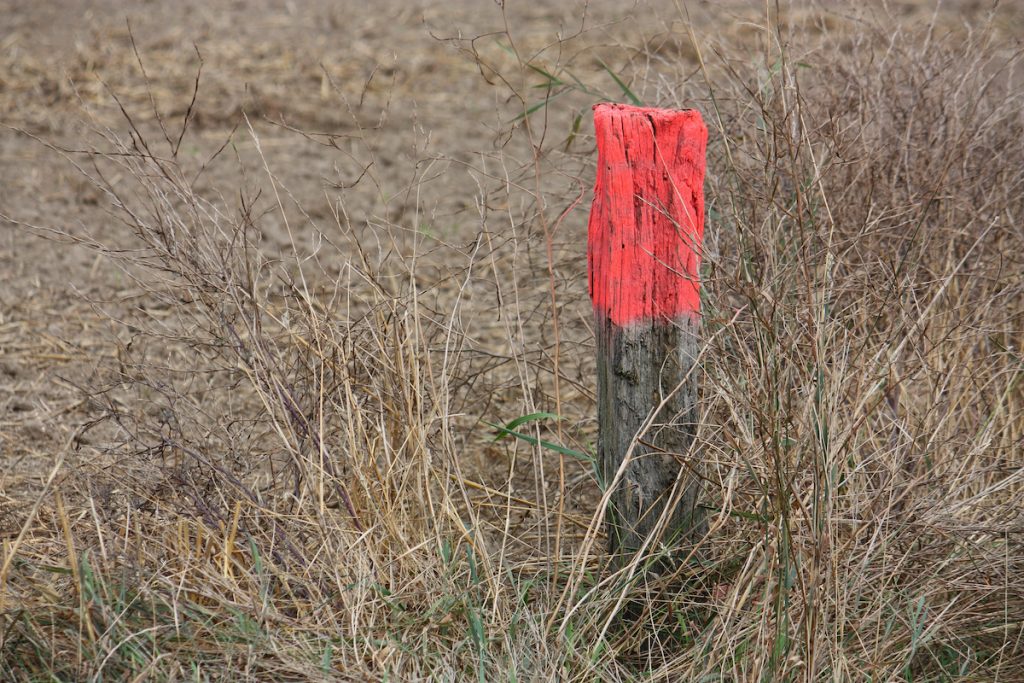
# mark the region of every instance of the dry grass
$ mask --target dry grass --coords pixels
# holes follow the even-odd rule
[[[207,163],[178,153],[188,99],[173,122],[128,107],[118,128],[96,125],[90,153],[63,151],[124,226],[118,239],[58,229],[59,237],[94,248],[122,271],[131,306],[108,317],[127,334],[80,392],[93,414],[63,450],[19,528],[4,540],[0,572],[0,676],[7,680],[903,680],[1015,680],[1024,666],[1024,381],[1024,165],[1020,61],[985,24],[952,33],[821,13],[788,23],[771,14],[746,32],[712,41],[689,32],[682,10],[668,29],[638,46],[597,47],[586,33],[529,54],[514,33],[458,44],[511,97],[509,120],[550,94],[559,96],[508,126],[509,142],[469,163],[461,224],[444,234],[446,217],[424,208],[434,172],[463,164],[428,158],[411,169],[402,193],[386,193],[371,170],[355,186],[333,187],[327,216],[311,216],[279,180],[256,127],[242,119],[239,133],[258,153],[238,162],[238,185],[199,191],[196,175],[236,153],[233,142]],[[586,458],[596,433],[580,200],[594,155],[585,123],[575,132],[572,121],[600,88],[619,88],[594,62],[598,53],[634,95],[664,106],[699,105],[711,129],[704,287],[703,417],[698,452],[705,466],[710,524],[704,558],[670,580],[643,576],[644,557],[613,575],[603,565],[598,487]],[[580,459],[492,435],[482,421],[504,421],[539,411],[558,413],[564,421],[528,424],[531,434],[580,452]],[[350,139],[318,135],[324,154],[343,154]],[[373,135],[353,121],[354,137],[373,159]],[[270,231],[288,237],[284,256],[265,247]],[[364,211],[367,185],[385,205]]]

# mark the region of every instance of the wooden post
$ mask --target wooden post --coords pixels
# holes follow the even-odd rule
[[[611,495],[608,522],[610,550],[621,563],[646,545],[647,551],[690,545],[704,534],[706,525],[698,505],[699,481],[690,451],[696,432],[699,377],[695,364],[700,341],[699,269],[704,218],[703,187],[707,130],[698,111],[675,111],[601,103],[594,108],[598,164],[588,243],[589,289],[595,314],[598,357],[599,425],[598,457],[605,484],[610,486],[622,468],[621,476]]]

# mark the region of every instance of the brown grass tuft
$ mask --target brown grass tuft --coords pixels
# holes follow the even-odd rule
[[[385,174],[381,138],[391,94],[366,101],[384,112],[370,125],[354,93],[339,93],[351,118],[346,133],[287,132],[345,168],[314,206],[279,176],[268,140],[294,126],[240,117],[237,130],[188,153],[192,105],[163,117],[159,73],[132,82],[144,95],[108,93],[123,116],[116,125],[96,112],[87,144],[46,143],[80,172],[112,223],[68,228],[4,215],[20,227],[95,250],[122,282],[118,293],[82,295],[110,333],[87,378],[71,382],[87,411],[0,554],[0,676],[6,680],[780,680],[1013,680],[1024,665],[1024,380],[1024,165],[1024,124],[1019,55],[1001,42],[999,16],[948,32],[938,14],[927,24],[815,10],[773,11],[709,40],[695,30],[708,20],[679,9],[654,29],[603,23],[547,43],[515,30],[454,44],[502,94],[495,147],[472,157],[436,154],[423,145],[398,181]],[[595,433],[592,347],[582,238],[593,151],[585,106],[606,96],[701,108],[710,127],[701,435],[694,456],[703,463],[711,530],[699,555],[674,577],[645,576],[646,556],[611,575],[602,558],[600,491],[590,459]],[[495,435],[488,425],[546,410],[565,419],[525,421],[518,429],[563,451]],[[232,181],[206,182],[213,167],[232,169]]]

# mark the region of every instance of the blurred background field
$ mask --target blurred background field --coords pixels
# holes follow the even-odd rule
[[[1018,680],[1024,665],[1024,481],[1024,228],[1024,116],[1019,93],[1024,3],[504,2],[47,2],[0,1],[0,679],[12,680]],[[672,580],[606,571],[592,456],[596,434],[593,341],[586,287],[586,222],[595,157],[589,106],[605,99],[701,109],[710,129],[704,306],[706,339],[700,444],[712,529],[703,559]],[[521,423],[524,439],[496,439],[493,426],[542,412],[560,416]],[[628,626],[618,619],[624,603],[644,606]]]

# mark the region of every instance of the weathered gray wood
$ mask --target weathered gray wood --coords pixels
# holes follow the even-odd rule
[[[695,366],[699,349],[700,315],[699,273],[704,216],[703,188],[707,130],[698,111],[678,111],[602,103],[594,108],[598,164],[588,235],[589,288],[596,318],[599,374],[599,460],[605,483],[611,487],[608,525],[611,551],[621,561],[644,549],[648,554],[691,546],[704,534],[705,525],[698,502],[700,478],[693,446],[697,429],[699,377]]]
[[[606,319],[597,321],[600,438],[598,452],[603,481],[610,485],[629,453],[629,460],[611,497],[608,518],[609,550],[621,560],[635,555],[649,539],[648,554],[669,547],[681,549],[693,546],[706,532],[707,525],[698,502],[700,487],[699,466],[693,446],[697,428],[699,372],[696,361],[699,350],[699,317],[685,314],[672,321],[644,322],[618,327]]]

